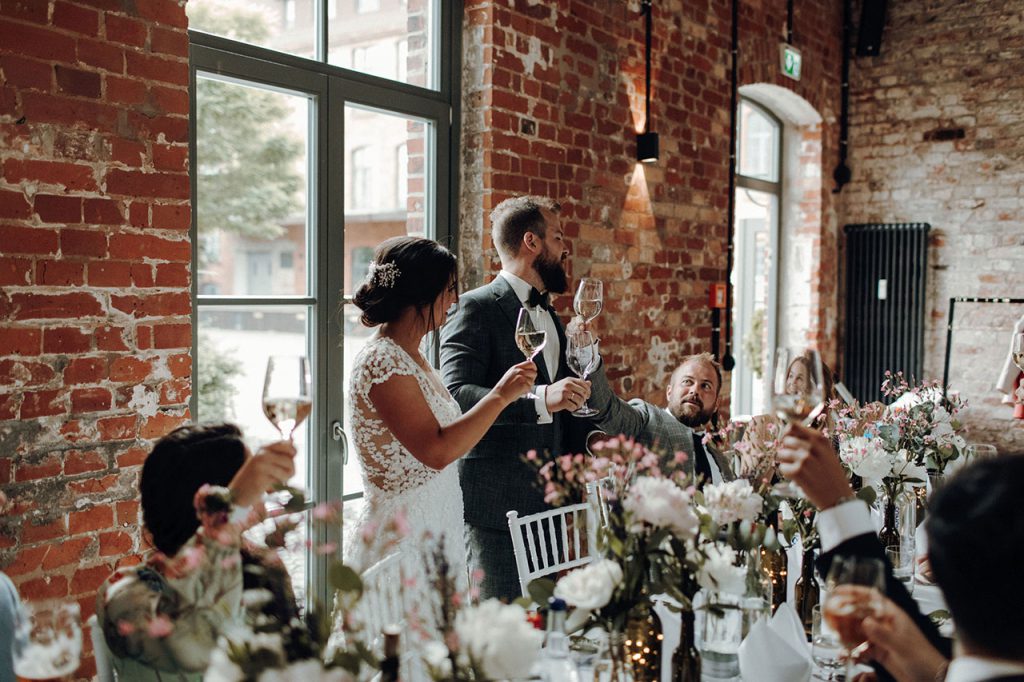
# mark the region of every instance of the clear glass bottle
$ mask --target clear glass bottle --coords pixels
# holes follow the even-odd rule
[[[579,682],[579,677],[576,665],[570,656],[569,639],[565,631],[566,627],[567,609],[566,602],[560,598],[552,597],[549,601],[549,606],[547,622],[547,631],[543,653],[543,677],[550,682]]]

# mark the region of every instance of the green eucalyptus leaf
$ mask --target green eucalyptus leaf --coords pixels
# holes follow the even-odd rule
[[[549,600],[554,595],[555,583],[551,578],[536,578],[527,585],[527,591],[534,604],[543,607],[547,607]]]
[[[336,563],[330,566],[328,573],[328,583],[335,589],[344,592],[351,593],[362,594],[364,588],[363,583],[358,573],[350,567],[341,563]]]

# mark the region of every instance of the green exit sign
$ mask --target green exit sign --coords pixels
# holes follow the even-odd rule
[[[782,74],[794,80],[799,81],[801,76],[802,62],[802,57],[800,51],[786,43],[780,43],[780,61]]]

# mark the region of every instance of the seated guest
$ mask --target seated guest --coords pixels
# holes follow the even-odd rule
[[[704,446],[703,437],[706,429],[713,428],[718,409],[721,384],[721,367],[709,352],[685,357],[673,372],[666,390],[667,407],[663,408],[640,399],[625,401],[615,395],[608,382],[602,365],[590,376],[591,384],[590,405],[599,412],[592,419],[602,431],[609,434],[623,434],[636,439],[646,445],[664,449],[670,454],[681,451],[689,455],[683,467],[690,476],[695,475],[705,482],[717,483],[735,478],[727,457],[710,444]]]
[[[898,609],[904,614],[896,624],[901,626],[909,620],[918,631],[916,635],[905,627],[900,631],[907,635],[901,641],[917,640],[914,653],[930,660],[935,672],[950,652],[949,643],[939,633],[932,621],[922,614],[902,583],[894,577],[883,547],[877,536],[867,505],[855,497],[845,472],[829,440],[819,431],[793,423],[785,433],[778,455],[782,474],[799,485],[809,500],[821,510],[817,518],[817,526],[821,542],[820,573],[826,576],[836,556],[860,556],[878,559],[887,565],[885,590],[889,612]],[[879,679],[891,679],[895,670],[879,667]]]
[[[941,588],[956,628],[958,648],[945,677],[946,682],[1024,682],[1024,605],[1017,572],[1024,563],[1024,509],[1021,505],[1020,492],[1024,487],[1024,457],[1014,455],[979,460],[960,471],[932,497],[925,525],[928,538],[928,555],[936,583]],[[893,670],[920,670],[921,652],[909,647],[899,623],[891,624],[882,619],[866,619],[865,627],[875,658]]]
[[[222,628],[240,618],[243,588],[258,587],[269,589],[274,596],[268,607],[287,620],[295,613],[294,599],[283,567],[273,565],[242,549],[241,533],[253,507],[273,485],[286,482],[294,473],[295,446],[288,442],[273,443],[251,455],[237,427],[229,424],[180,427],[158,441],[142,467],[140,491],[144,524],[155,550],[142,565],[118,571],[101,587],[97,599],[97,617],[112,655],[112,665],[121,680],[200,680]]]

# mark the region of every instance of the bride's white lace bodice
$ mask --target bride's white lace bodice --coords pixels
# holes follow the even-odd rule
[[[371,388],[399,374],[414,377],[430,409],[441,426],[448,426],[462,415],[459,406],[444,387],[435,370],[427,371],[391,338],[375,335],[356,357],[348,395],[354,447],[361,465],[365,504],[359,526],[384,523],[399,509],[403,510],[411,528],[404,549],[423,546],[423,534],[429,532],[435,539],[443,532],[448,555],[460,565],[466,565],[463,535],[463,503],[457,468],[454,464],[440,470],[428,467],[409,452],[383,422],[369,398]],[[355,546],[360,543],[354,537],[345,554],[353,558],[362,552]]]

